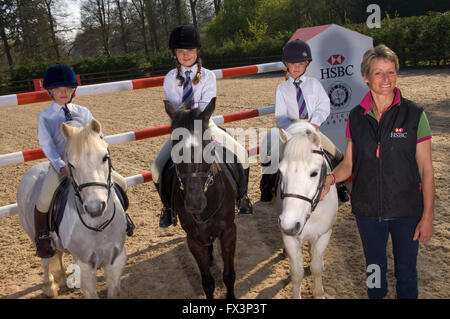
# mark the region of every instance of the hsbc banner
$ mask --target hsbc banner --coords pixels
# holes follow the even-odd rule
[[[331,110],[330,115],[320,128],[322,132],[330,138],[343,153],[346,145],[345,132],[348,116],[351,109],[360,103],[363,97],[368,91],[367,85],[363,82],[360,70],[363,54],[369,49],[373,47],[373,40],[369,37],[342,27],[337,25],[332,24],[306,41],[310,45],[312,53],[312,61],[305,74],[319,80],[330,98],[331,106]]]

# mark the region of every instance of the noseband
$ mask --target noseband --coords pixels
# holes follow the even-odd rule
[[[302,195],[289,193],[284,193],[281,186],[282,176],[280,172],[279,173],[278,184],[280,188],[280,197],[282,200],[287,197],[291,197],[306,201],[311,204],[311,214],[315,209],[320,200],[320,198],[324,188],[326,176],[327,174],[327,170],[324,151],[322,150],[312,150],[313,153],[321,155],[324,159],[321,167],[319,183],[315,194],[313,198],[309,198]],[[309,219],[309,214],[308,217]]]

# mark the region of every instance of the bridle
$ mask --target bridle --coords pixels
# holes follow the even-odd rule
[[[176,176],[180,184],[180,190],[184,191],[185,188],[182,179],[189,178],[206,178],[206,180],[203,187],[203,192],[207,194],[208,188],[208,187],[214,183],[214,174],[213,170],[214,164],[211,164],[209,170],[206,172],[198,172],[180,173],[176,164],[175,165],[174,163]]]
[[[284,193],[281,186],[282,176],[280,170],[278,176],[278,182],[277,184],[280,188],[280,197],[282,200],[287,197],[295,198],[309,202],[311,205],[311,211],[307,218],[308,219],[315,209],[320,200],[320,198],[324,188],[327,171],[326,159],[324,151],[321,149],[319,150],[315,150],[311,151],[315,154],[319,154],[323,157],[323,161],[320,172],[320,177],[318,186],[315,195],[311,198],[298,194],[288,193]]]
[[[214,161],[210,166],[207,172],[203,171],[204,172],[192,172],[180,173],[176,164],[172,164],[175,166],[175,175],[180,185],[179,190],[180,188],[183,198],[185,195],[185,188],[182,179],[191,178],[206,178],[205,182],[203,186],[203,191],[205,195],[208,191],[209,186],[213,185],[215,181],[214,176],[221,170],[219,165]],[[222,200],[218,204],[216,209],[204,219],[199,216],[195,214],[191,214],[194,221],[198,224],[204,224],[208,223],[211,218],[218,212],[223,202],[225,197],[221,196]]]
[[[107,183],[91,182],[86,183],[79,185],[77,184],[73,175],[73,169],[75,168],[69,161],[68,164],[71,182],[75,192],[75,194],[81,204],[83,211],[84,209],[84,205],[83,200],[81,196],[81,192],[83,188],[96,186],[105,187],[108,191],[107,202],[109,202],[111,191],[113,185],[111,181],[112,166],[109,149],[108,148],[108,153],[105,157],[108,162],[108,174]],[[94,231],[99,232],[103,231],[112,221],[114,219],[116,211],[115,202],[114,205],[114,209],[112,217],[97,227],[92,227],[86,224],[82,217],[80,212],[79,205],[76,204],[77,212],[80,219],[83,225],[87,228]]]

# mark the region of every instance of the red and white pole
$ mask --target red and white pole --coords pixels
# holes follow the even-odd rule
[[[163,86],[164,76],[159,76],[157,77],[129,80],[105,83],[79,86],[76,92],[76,96],[87,96],[115,92]],[[269,63],[213,70],[217,79],[232,77],[237,76],[264,73],[284,70],[285,68],[282,62],[274,62]],[[36,91],[23,93],[0,96],[0,107],[4,107],[17,105],[21,105],[46,101],[51,101],[46,91]]]

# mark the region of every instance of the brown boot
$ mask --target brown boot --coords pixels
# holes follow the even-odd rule
[[[36,207],[34,211],[35,225],[35,239],[37,251],[36,250],[36,255],[41,258],[50,258],[54,256],[55,252],[52,242],[51,238],[49,235],[48,216],[48,212],[42,213]]]

